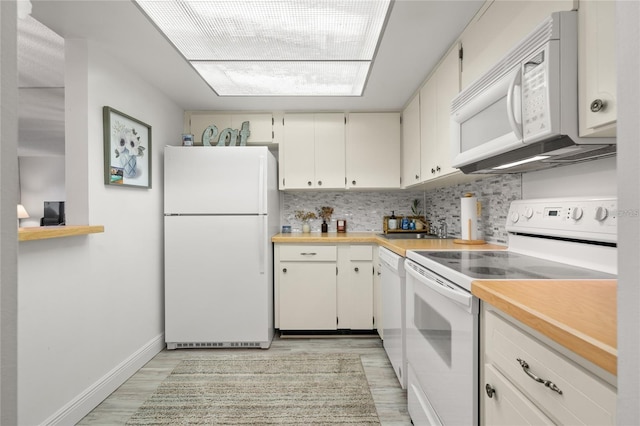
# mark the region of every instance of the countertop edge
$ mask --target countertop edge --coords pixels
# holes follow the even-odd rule
[[[66,225],[64,226],[29,227],[18,229],[18,241],[29,241],[77,236],[104,232],[104,225]]]
[[[271,242],[278,244],[298,244],[333,243],[356,244],[375,244],[384,247],[401,256],[405,257],[408,250],[499,250],[506,249],[506,246],[490,243],[479,245],[465,246],[454,244],[454,239],[450,238],[444,239],[423,239],[389,240],[377,235],[380,233],[361,231],[363,232],[356,232],[338,233],[334,232],[326,233],[315,232],[307,233],[280,233],[273,236]]]
[[[559,344],[613,375],[617,375],[617,349],[583,332],[577,330],[545,313],[527,306],[526,301],[517,300],[501,293],[499,289],[491,288],[490,282],[472,281],[472,294]],[[600,280],[614,284],[617,280]]]

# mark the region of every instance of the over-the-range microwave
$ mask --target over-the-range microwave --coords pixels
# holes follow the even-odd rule
[[[536,170],[616,154],[616,138],[592,138],[578,137],[578,50],[577,11],[555,12],[535,29],[530,35],[517,45],[496,65],[465,89],[451,103],[451,132],[452,166],[460,169],[465,173],[513,173]]]

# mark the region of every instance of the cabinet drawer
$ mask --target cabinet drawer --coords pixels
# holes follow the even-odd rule
[[[337,257],[337,247],[334,245],[280,245],[279,249],[280,253],[280,261],[336,261]]]
[[[351,261],[371,261],[373,258],[373,247],[369,245],[352,245],[349,252]]]
[[[492,311],[487,311],[485,321],[485,361],[489,362],[517,387],[529,399],[556,423],[565,424],[595,424],[602,425],[615,424],[616,390],[590,373]],[[525,361],[530,373],[546,381],[551,381],[562,393],[557,392],[543,383],[538,382],[528,375],[518,359]]]
[[[499,372],[490,364],[485,364],[484,369],[484,374],[485,384],[490,386],[490,391],[483,386],[481,393],[483,399],[484,415],[485,425],[553,425],[554,423],[547,417],[519,391]]]

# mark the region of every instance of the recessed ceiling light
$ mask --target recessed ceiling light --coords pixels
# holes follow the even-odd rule
[[[138,5],[216,92],[219,96],[357,96],[362,95],[367,78],[391,5],[391,0],[362,0],[356,1],[334,0],[221,0],[213,1],[191,0],[137,0]]]

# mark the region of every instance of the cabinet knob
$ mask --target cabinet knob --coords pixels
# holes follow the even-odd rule
[[[352,184],[355,185],[356,185],[356,180],[352,180]]]
[[[441,169],[439,166],[436,166],[436,170],[438,173]]]
[[[318,182],[318,186],[321,186],[322,185],[322,181],[320,179]]]
[[[496,394],[496,390],[491,385],[487,383],[485,386],[485,390],[487,395],[489,398],[493,398],[494,394]]]
[[[590,105],[590,107],[591,111],[595,113],[600,111],[604,109],[606,107],[606,103],[603,100],[599,99],[595,99]]]
[[[308,186],[311,186],[312,184],[312,182],[310,181],[308,181]]]
[[[419,175],[416,174],[415,177],[416,180],[419,180]]]
[[[357,267],[355,267],[354,270],[355,272],[359,272],[359,268]]]
[[[283,268],[282,272],[285,273],[287,273],[287,269],[285,268]]]
[[[432,175],[433,174],[435,173],[435,169],[433,167],[431,170]]]

